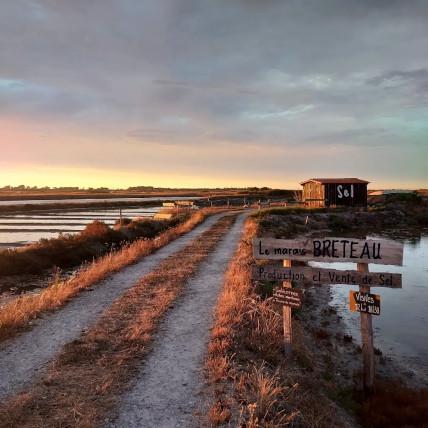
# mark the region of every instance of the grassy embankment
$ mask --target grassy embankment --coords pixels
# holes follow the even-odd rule
[[[301,311],[293,311],[294,348],[292,360],[287,360],[284,354],[282,344],[283,337],[281,312],[272,302],[272,284],[260,284],[256,288],[251,281],[251,268],[255,261],[252,256],[251,238],[257,235],[292,238],[302,233],[356,233],[359,229],[362,236],[367,230],[380,231],[380,227],[398,226],[402,227],[420,225],[428,212],[428,205],[420,201],[417,205],[390,206],[372,213],[361,213],[344,210],[268,210],[248,220],[243,238],[227,273],[225,283],[217,304],[216,315],[206,363],[206,374],[211,396],[211,403],[208,413],[208,423],[213,426],[227,425],[251,427],[271,427],[294,426],[310,427],[355,426],[354,417],[365,427],[421,427],[428,419],[428,391],[408,388],[399,381],[385,380],[377,383],[376,394],[366,401],[359,391],[359,379],[345,388],[336,370],[342,357],[334,351],[336,345],[332,343],[325,330],[319,325],[313,326],[304,316],[312,317],[309,310],[305,316]],[[356,345],[348,344],[355,347],[356,358],[360,358]],[[307,214],[311,220],[305,225]],[[335,338],[343,341],[344,337]]]
[[[324,396],[318,385],[314,384],[312,376],[307,374],[294,361],[287,361],[283,353],[282,326],[282,317],[275,309],[270,299],[262,299],[253,286],[251,278],[251,267],[253,263],[251,238],[257,234],[258,225],[254,217],[247,222],[242,240],[226,275],[225,283],[217,304],[215,322],[213,327],[206,366],[207,379],[212,391],[212,404],[208,412],[208,423],[213,426],[225,425],[254,427],[279,427],[291,425],[314,427],[348,426],[335,411],[335,404]]]
[[[116,250],[138,239],[151,239],[168,229],[186,221],[190,218],[190,213],[184,213],[174,217],[170,220],[159,220],[145,219],[135,220],[123,219],[121,224],[117,224],[112,228],[97,220],[87,225],[83,231],[77,234],[65,234],[57,238],[43,239],[36,243],[22,248],[2,250],[0,252],[0,275],[41,274],[47,269],[55,267],[62,269],[73,267],[85,262],[92,261],[106,253]]]
[[[148,352],[151,340],[161,319],[184,289],[186,283],[195,272],[200,264],[214,249],[218,242],[230,228],[236,217],[232,215],[221,219],[213,226],[183,249],[167,259],[155,270],[146,276],[112,305],[92,328],[78,339],[66,345],[53,362],[47,374],[26,391],[11,398],[0,405],[0,427],[41,427],[45,428],[62,426],[73,427],[87,427],[104,426],[109,415],[116,407],[116,399],[125,389],[140,367],[142,360]]]
[[[5,305],[0,312],[0,341],[12,336],[21,329],[27,326],[29,321],[46,311],[52,310],[64,305],[66,301],[84,289],[89,287],[113,273],[151,253],[191,230],[205,219],[213,211],[207,210],[202,210],[192,214],[188,220],[169,229],[152,239],[140,239],[128,245],[123,246],[120,250],[111,252],[99,258],[92,263],[85,265],[70,279],[54,283],[36,295],[26,295],[18,298]]]

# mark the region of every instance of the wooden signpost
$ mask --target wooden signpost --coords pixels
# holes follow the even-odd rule
[[[283,320],[284,342],[284,348],[286,356],[291,356],[292,350],[292,310],[291,306],[287,305],[283,305]],[[284,281],[283,284],[284,289],[288,290],[292,288],[292,281]],[[292,261],[287,259],[283,261],[284,267],[292,267]]]
[[[369,293],[371,286],[379,287],[402,288],[402,281],[401,274],[391,273],[369,272],[369,263],[396,265],[402,265],[403,257],[403,244],[385,239],[370,239],[366,240],[347,238],[312,238],[293,240],[266,238],[254,238],[253,243],[253,254],[256,259],[267,260],[283,260],[283,266],[272,264],[267,264],[254,267],[253,272],[253,279],[279,282],[283,281],[283,289],[276,290],[274,294],[274,301],[283,305],[283,318],[285,351],[287,355],[291,355],[292,334],[291,309],[300,307],[302,298],[301,291],[292,289],[292,281],[302,284],[308,283],[321,285],[340,284],[359,286],[359,292],[350,291],[350,309],[360,312],[363,362],[363,386],[366,394],[371,394],[374,386],[374,351],[373,342],[372,315],[380,315],[380,296]],[[350,262],[357,263],[357,271],[318,268],[306,266],[293,266],[293,260],[306,262],[310,261],[327,262]]]

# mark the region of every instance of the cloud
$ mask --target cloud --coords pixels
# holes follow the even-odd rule
[[[368,83],[376,86],[391,87],[401,86],[406,85],[413,84],[417,85],[421,89],[428,89],[428,69],[424,68],[413,70],[404,71],[402,70],[393,70],[385,72],[372,78],[368,79]]]
[[[426,50],[428,3],[423,0],[396,1],[342,0],[308,1],[204,0],[102,0],[62,2],[50,0],[18,0],[3,4],[0,19],[0,110],[2,116],[16,120],[31,134],[33,123],[38,122],[37,132],[46,135],[37,150],[64,145],[66,140],[59,138],[60,134],[77,136],[66,143],[76,145],[73,161],[85,163],[85,147],[101,151],[113,141],[123,143],[132,159],[154,145],[162,146],[165,162],[159,162],[160,169],[172,159],[167,149],[173,147],[209,153],[212,147],[229,145],[234,149],[253,148],[258,157],[263,150],[290,154],[297,147],[313,149],[326,147],[359,148],[368,160],[371,146],[392,148],[385,156],[394,159],[404,135],[410,153],[417,157],[427,130],[420,124],[427,111],[428,65]],[[271,160],[259,167],[269,172],[276,165]],[[33,151],[31,139],[28,144],[20,143],[23,150]],[[247,159],[240,169],[253,167],[254,162]],[[398,161],[390,160],[391,174]],[[126,158],[121,169],[133,162]],[[211,161],[226,165],[220,157]],[[147,154],[140,162],[149,163]]]
[[[360,129],[348,129],[341,131],[309,137],[306,141],[316,143],[336,144],[338,143],[346,145],[356,145],[360,146],[365,144],[373,146],[373,137],[376,137],[376,141],[375,145],[381,145],[388,146],[391,142],[389,138],[386,138],[388,131],[384,128],[366,128]],[[384,137],[380,139],[379,137]]]
[[[261,120],[268,119],[290,119],[295,116],[303,114],[315,108],[311,103],[310,105],[298,105],[285,110],[268,112],[258,112],[246,113],[246,116],[251,119]]]

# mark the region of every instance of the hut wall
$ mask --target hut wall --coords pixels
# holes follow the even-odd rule
[[[338,183],[332,183],[330,184],[326,184],[323,186],[325,190],[325,206],[367,206],[367,184],[359,183],[346,184]]]
[[[304,184],[303,189],[303,200],[308,206],[315,207],[324,207],[324,187],[322,184],[314,182],[309,182]]]

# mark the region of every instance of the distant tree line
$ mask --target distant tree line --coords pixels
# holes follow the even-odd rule
[[[45,187],[31,186],[21,185],[15,186],[8,185],[1,187],[0,190],[7,191],[41,191],[58,190],[62,190],[73,191],[84,190],[77,187],[55,187],[43,186]]]
[[[99,187],[95,188],[91,187],[85,188],[81,188],[77,186],[67,186],[55,187],[45,186],[41,187],[35,186],[18,185],[18,186],[7,185],[0,188],[0,191],[23,191],[36,192],[34,191],[43,192],[53,191],[74,192],[79,191],[86,192],[103,193],[123,191],[136,192],[170,191],[184,190],[193,191],[229,191],[252,192],[281,192],[281,189],[274,189],[267,187],[228,187],[206,188],[174,188],[166,187],[144,186],[133,186],[126,189],[110,189],[106,187]]]
[[[32,186],[21,185],[15,186],[7,185],[0,188],[0,191],[39,191],[37,192],[44,191],[66,191],[70,192],[77,191],[85,191],[108,192],[112,191],[108,187],[91,188],[93,187],[85,188],[80,188],[76,186],[62,186],[58,187],[42,186],[44,187]]]

